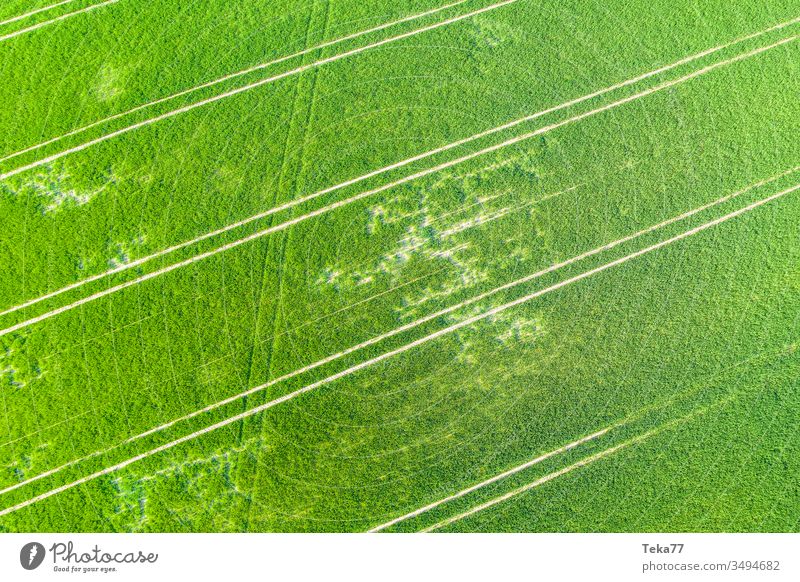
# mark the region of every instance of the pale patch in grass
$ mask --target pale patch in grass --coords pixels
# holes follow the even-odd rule
[[[122,76],[119,69],[106,64],[100,70],[96,78],[92,91],[93,95],[101,102],[106,102],[114,99],[120,96],[124,91],[124,86],[122,80]]]

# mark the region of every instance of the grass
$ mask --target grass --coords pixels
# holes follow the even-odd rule
[[[4,531],[357,531],[369,529],[609,425],[626,422],[606,436],[394,528],[415,532],[652,429],[654,436],[445,528],[459,531],[795,531],[797,527],[797,314],[799,285],[796,193],[733,220],[413,348],[281,404],[0,517]],[[1,336],[0,489],[2,510],[255,407],[475,315],[667,239],[796,184],[798,159],[797,43],[789,43],[502,149],[424,176]],[[0,308],[10,307],[288,201],[621,81],[797,16],[789,2],[563,2],[549,8],[524,1],[336,61],[142,128],[0,182],[1,249]],[[261,62],[436,6],[434,2],[192,3],[126,1],[2,43],[0,157],[99,119]],[[552,123],[557,123],[797,34],[797,25],[754,38],[603,96],[375,177],[0,318],[7,327],[265,228]],[[126,439],[539,270],[778,175],[774,181],[678,222],[465,307],[132,443]],[[7,171],[146,118],[268,76],[259,73],[157,106],[0,164]],[[491,4],[472,2],[275,66],[272,75]],[[41,480],[27,480],[76,459],[85,459]],[[16,3],[11,16],[40,5]]]

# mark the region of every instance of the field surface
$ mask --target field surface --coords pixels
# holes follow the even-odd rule
[[[6,0],[0,14],[0,531],[224,532],[299,531],[600,532],[611,531],[799,531],[800,512],[800,3],[796,0],[307,0],[70,0]]]

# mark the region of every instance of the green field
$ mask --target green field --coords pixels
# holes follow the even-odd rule
[[[551,4],[529,0],[353,0],[271,1],[78,0],[44,10],[53,0],[10,0],[0,10],[0,531],[223,532],[256,531],[673,531],[800,531],[800,4],[789,0],[565,0]]]

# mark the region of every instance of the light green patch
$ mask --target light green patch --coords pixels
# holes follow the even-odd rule
[[[118,67],[115,67],[109,64],[104,64],[98,73],[91,91],[99,102],[108,102],[119,98],[124,92],[123,70]]]

